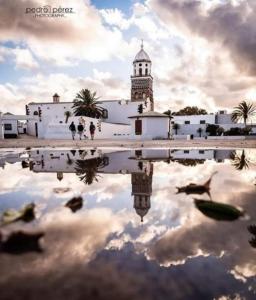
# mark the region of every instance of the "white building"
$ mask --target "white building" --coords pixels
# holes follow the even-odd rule
[[[228,114],[226,110],[221,110],[214,114],[214,113],[202,115],[195,115],[173,116],[171,121],[172,125],[174,124],[178,124],[178,128],[171,130],[175,138],[184,138],[184,136],[191,135],[195,137],[204,137],[210,135],[206,131],[208,124],[217,125],[225,130],[224,131],[230,130],[230,128],[238,127],[239,128],[244,128],[244,123],[234,123],[231,118],[231,114]],[[252,133],[256,133],[256,127],[252,125]]]
[[[152,111],[151,111],[143,113],[128,117],[131,119],[131,138],[136,139],[140,139],[144,140],[149,139],[167,139],[168,137],[169,122],[169,118],[167,115],[159,113]]]
[[[54,94],[51,102],[30,102],[26,107],[26,116],[5,115],[0,116],[0,137],[16,137],[20,134],[25,132],[29,135],[44,139],[71,139],[72,137],[68,127],[72,121],[77,125],[82,122],[85,128],[85,133],[88,137],[90,121],[96,126],[95,139],[139,139],[143,140],[150,139],[168,139],[171,135],[175,138],[186,138],[188,135],[196,137],[205,137],[209,134],[205,132],[208,124],[220,125],[224,130],[228,130],[233,127],[244,127],[244,124],[236,124],[232,122],[231,115],[224,111],[220,111],[214,114],[183,116],[174,116],[171,121],[168,116],[154,111],[153,84],[153,78],[151,74],[152,64],[151,59],[145,51],[142,44],[140,50],[135,57],[133,64],[133,73],[131,76],[131,99],[127,100],[123,99],[98,101],[98,105],[103,109],[103,117],[99,119],[87,117],[76,116],[73,108],[74,102],[61,102],[58,94]],[[256,125],[251,127],[254,134],[256,132]],[[175,124],[176,128],[169,123]]]

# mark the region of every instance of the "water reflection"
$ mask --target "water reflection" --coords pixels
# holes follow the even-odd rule
[[[0,256],[0,268],[3,275],[0,279],[1,298],[8,299],[30,298],[35,299],[59,299],[70,296],[74,299],[162,299],[254,299],[256,290],[255,239],[256,204],[255,199],[255,150],[195,150],[147,149],[115,151],[111,149],[31,149],[27,151],[0,152],[1,177],[0,188],[0,209],[2,213],[11,208],[19,210],[30,202],[35,203],[35,220],[29,223],[20,221],[1,228],[0,245],[2,249]],[[233,165],[235,156],[249,161],[248,168],[237,168]],[[204,186],[211,187],[212,202],[206,195],[210,190]],[[183,188],[184,193],[177,193],[176,186]],[[38,234],[38,239],[30,241],[33,234]],[[27,245],[25,249],[18,249],[20,244]],[[244,211],[249,218],[240,218]],[[8,255],[16,249],[16,256]],[[39,248],[44,251],[40,253],[33,249]],[[188,190],[192,183],[193,194]],[[215,174],[211,182],[211,174]]]

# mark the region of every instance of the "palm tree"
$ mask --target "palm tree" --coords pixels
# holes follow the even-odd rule
[[[197,130],[197,132],[198,132],[200,137],[201,137],[203,130],[200,126]]]
[[[237,122],[242,119],[244,123],[245,127],[247,123],[247,120],[251,117],[255,115],[256,111],[256,106],[252,103],[247,103],[246,101],[242,101],[237,107],[234,107],[234,111],[232,113],[231,118],[233,122]]]
[[[77,93],[76,97],[73,102],[74,102],[73,106],[75,115],[78,116],[86,116],[95,118],[99,118],[103,116],[104,110],[103,108],[97,105],[98,96],[97,98],[96,96],[96,92],[91,92],[91,91],[87,89],[83,89],[78,93]]]
[[[65,111],[64,115],[65,115],[66,118],[65,123],[67,123],[69,118],[71,117],[72,113],[69,111]]]
[[[163,113],[169,116],[169,124],[168,137],[170,140],[171,134],[171,119],[175,118],[174,117],[174,113],[170,110],[168,110]]]
[[[175,131],[176,136],[179,129],[180,129],[180,125],[176,123],[174,123],[172,127]]]

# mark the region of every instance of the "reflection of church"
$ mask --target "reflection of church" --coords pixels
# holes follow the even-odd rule
[[[135,172],[131,174],[132,192],[133,197],[134,195],[134,207],[136,211],[136,212],[141,218],[141,222],[143,222],[143,218],[148,212],[151,206],[150,202],[150,198],[152,194],[152,186],[153,168],[153,164],[152,162],[148,162],[146,167],[145,168],[144,172]],[[148,170],[146,169],[148,166]]]
[[[94,149],[78,150],[42,149],[26,151],[21,153],[15,152],[0,156],[0,165],[3,169],[6,163],[12,164],[20,161],[23,168],[28,167],[35,173],[56,173],[58,181],[62,181],[66,173],[74,173],[81,176],[85,179],[86,184],[91,184],[98,173],[111,174],[131,174],[132,194],[134,202],[134,208],[142,220],[148,212],[151,206],[150,202],[152,193],[153,162],[160,161],[171,162],[169,161],[181,162],[186,165],[189,162],[203,161],[213,159],[218,162],[222,162],[229,158],[233,150],[209,150],[195,149],[189,150],[153,149],[129,150],[125,150],[113,152],[113,149],[98,149]]]

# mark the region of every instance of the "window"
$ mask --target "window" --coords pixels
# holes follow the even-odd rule
[[[135,150],[135,154],[137,158],[138,157],[142,156],[142,151],[140,150]]]
[[[146,67],[145,71],[145,75],[148,75],[148,69]]]
[[[38,111],[34,111],[33,115],[38,116],[39,115]]]
[[[142,68],[139,68],[139,74],[141,77],[142,73]]]
[[[107,117],[108,119],[108,112],[105,108],[103,111],[102,117],[106,119]]]
[[[204,154],[206,152],[203,150],[199,150],[199,154]]]
[[[185,121],[184,124],[190,124],[190,121]]]
[[[206,121],[204,120],[200,120],[200,124],[206,124]]]
[[[140,66],[142,66],[141,62],[139,65]]]
[[[149,64],[146,64],[146,68],[148,65]]]
[[[135,120],[135,135],[141,135],[142,133],[142,120]]]
[[[12,130],[12,124],[4,124],[4,130],[8,130],[6,131],[11,130]]]
[[[189,154],[189,150],[184,150],[184,152],[183,150],[184,154]]]

